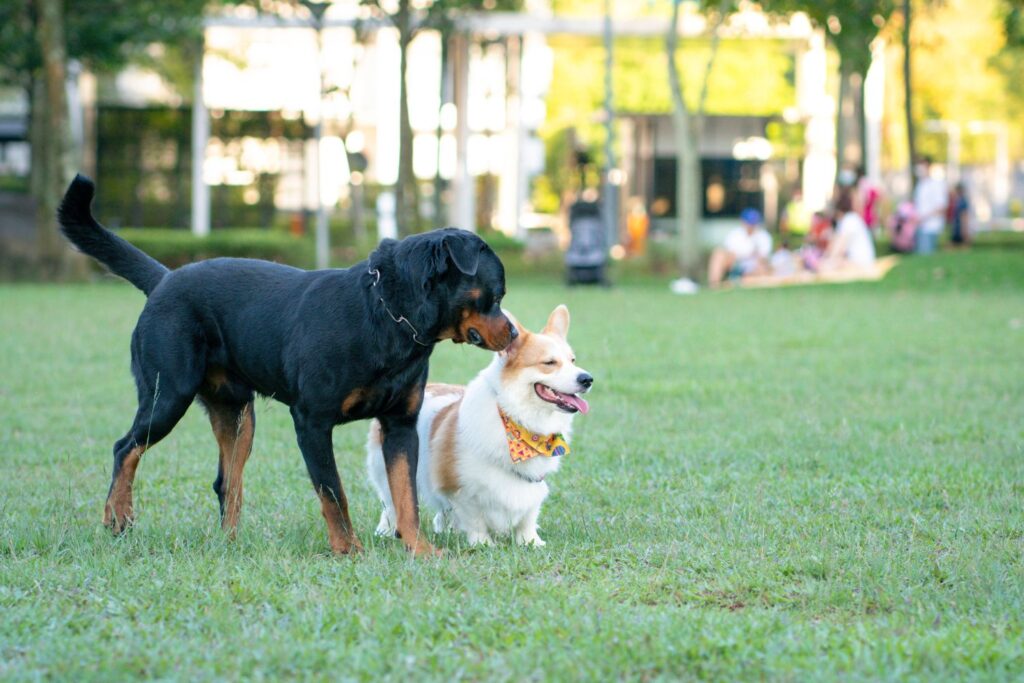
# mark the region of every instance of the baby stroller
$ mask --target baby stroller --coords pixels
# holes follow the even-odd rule
[[[914,251],[916,229],[918,221],[914,205],[909,200],[900,203],[891,219],[890,225],[891,247],[893,251],[900,253],[910,253]]]
[[[608,251],[605,236],[605,228],[600,209],[597,202],[577,201],[569,209],[570,244],[565,256],[567,284],[571,285],[580,284],[594,284],[609,285],[606,274],[607,255]]]

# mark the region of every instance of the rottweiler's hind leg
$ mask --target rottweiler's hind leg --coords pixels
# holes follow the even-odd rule
[[[213,488],[218,497],[223,530],[234,535],[239,520],[243,498],[243,471],[252,449],[255,426],[254,404],[251,400],[241,406],[215,402],[204,396],[203,403],[207,410],[212,428],[219,447],[219,462],[217,479],[214,483]]]
[[[103,523],[117,534],[125,530],[134,520],[133,496],[132,491],[137,468],[143,454],[167,435],[184,415],[193,399],[193,395],[161,395],[157,393],[151,397],[141,401],[132,426],[128,433],[114,445],[112,479],[104,511]]]
[[[105,505],[103,522],[119,534],[134,520],[133,487],[136,470],[143,454],[160,441],[175,427],[194,399],[201,383],[205,365],[205,358],[198,336],[185,333],[190,330],[189,319],[167,317],[146,307],[132,337],[132,369],[137,388],[138,406],[131,428],[114,446],[112,480]]]

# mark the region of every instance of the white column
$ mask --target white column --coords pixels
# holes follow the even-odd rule
[[[883,126],[885,86],[885,42],[879,38],[872,43],[871,56],[871,64],[866,75],[864,87],[864,112],[866,129],[865,169],[867,176],[875,183],[881,182],[881,157]]]
[[[457,114],[456,125],[456,169],[453,181],[453,224],[457,227],[475,232],[475,184],[468,167],[468,153],[470,132],[468,116],[469,102],[469,70],[470,58],[468,37],[464,35],[457,35],[453,38],[452,55],[455,64],[454,73],[454,89]]]
[[[830,195],[836,175],[835,125],[836,101],[827,91],[827,57],[824,34],[819,30],[813,33],[808,42],[807,49],[801,52],[797,59],[797,90],[798,106],[806,122],[805,138],[806,144],[806,153],[803,165],[803,196],[806,207],[812,211],[824,208]]]
[[[209,117],[205,104],[203,92],[203,71],[204,49],[202,45],[198,52],[194,81],[194,91],[192,113],[192,144],[191,225],[193,234],[200,237],[208,235],[210,231],[210,199],[209,190],[204,178],[203,170],[207,145],[209,137]]]

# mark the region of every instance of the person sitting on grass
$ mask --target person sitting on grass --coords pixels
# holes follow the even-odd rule
[[[715,248],[711,255],[708,270],[709,287],[718,288],[726,276],[737,277],[767,273],[769,271],[768,260],[772,252],[772,239],[766,230],[761,226],[761,213],[755,209],[747,208],[741,214],[742,225],[732,230],[728,233],[722,246]]]
[[[875,249],[871,234],[863,218],[855,209],[853,188],[841,188],[835,203],[836,232],[828,246],[821,265],[822,271],[834,271],[851,268],[864,269],[873,267],[875,260]]]

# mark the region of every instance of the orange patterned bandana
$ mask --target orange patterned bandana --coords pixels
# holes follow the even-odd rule
[[[514,463],[520,463],[538,456],[549,457],[556,457],[569,454],[570,450],[568,443],[560,434],[540,435],[527,430],[507,416],[503,411],[498,410],[505,428],[511,458]]]

